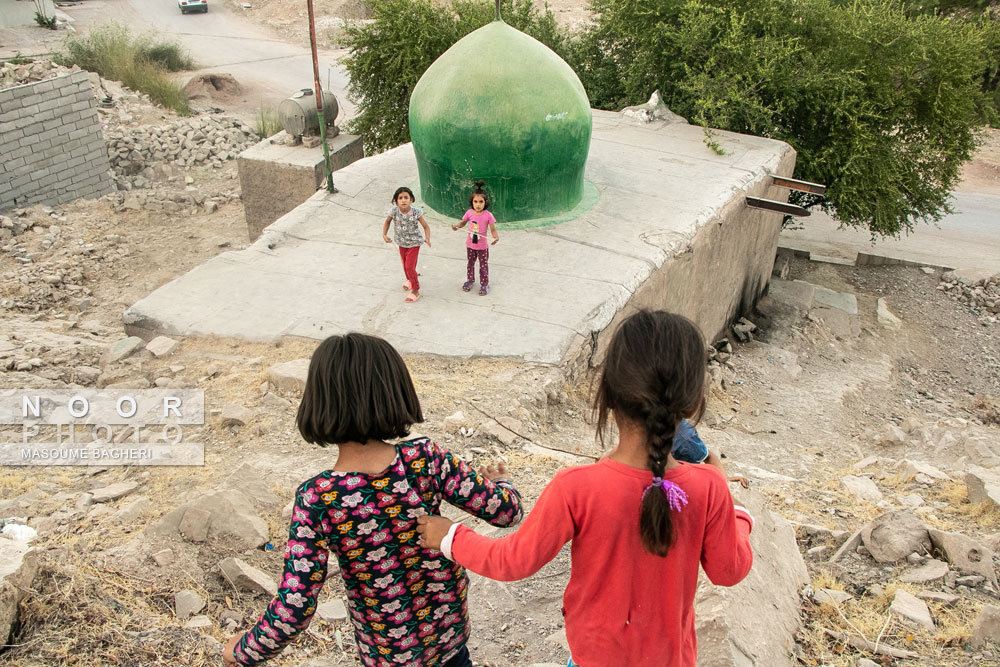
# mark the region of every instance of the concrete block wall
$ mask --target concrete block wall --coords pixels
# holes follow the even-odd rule
[[[0,91],[0,210],[40,203],[55,205],[81,198],[99,197],[112,191],[114,187],[105,143],[101,131],[93,88],[86,72],[82,71]]]

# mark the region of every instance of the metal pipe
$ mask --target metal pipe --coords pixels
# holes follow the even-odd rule
[[[320,127],[320,136],[323,149],[324,159],[327,178],[327,190],[332,193],[336,192],[332,178],[332,172],[326,135],[326,126],[323,105],[323,95],[320,80],[313,5],[313,0],[307,0],[308,15],[315,90],[318,120]]]

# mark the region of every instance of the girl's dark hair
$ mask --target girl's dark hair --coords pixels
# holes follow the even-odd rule
[[[415,197],[412,190],[406,186],[402,186],[397,188],[393,196],[392,201],[395,204],[397,201],[399,195],[404,192],[410,195],[411,201],[415,201]]]
[[[309,366],[305,390],[297,415],[297,426],[303,438],[308,442],[323,446],[350,441],[364,443],[372,439],[382,440],[406,437],[413,423],[424,422],[418,398],[405,363],[395,349],[384,339],[359,333],[349,333],[342,336],[332,336],[323,341],[314,352]]]
[[[643,311],[626,318],[612,338],[599,377],[593,405],[598,437],[603,441],[610,411],[645,428],[647,438],[648,464],[655,477],[663,477],[676,428],[681,419],[693,415],[696,422],[704,411],[704,388],[707,358],[705,341],[697,327],[685,317],[663,311]],[[658,556],[666,556],[673,540],[669,501],[660,488],[654,486],[642,499],[639,521],[641,542],[647,551]]]
[[[474,188],[471,193],[469,199],[469,204],[471,208],[474,197],[478,195],[484,197],[484,210],[488,210],[490,205],[489,195],[484,188],[485,182],[481,180],[475,182]]]

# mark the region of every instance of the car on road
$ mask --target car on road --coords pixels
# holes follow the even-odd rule
[[[184,14],[195,11],[206,12],[208,11],[208,7],[207,0],[178,0],[178,6],[182,14]]]

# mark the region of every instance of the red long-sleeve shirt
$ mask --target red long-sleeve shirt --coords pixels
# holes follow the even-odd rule
[[[561,470],[548,485],[518,532],[498,540],[483,537],[460,525],[450,546],[454,560],[469,570],[497,580],[517,580],[531,575],[553,558],[567,541],[571,540],[571,576],[562,601],[567,637],[574,662],[584,667],[694,667],[698,658],[693,605],[700,563],[713,584],[731,586],[742,580],[753,565],[749,536],[753,519],[744,509],[735,507],[724,475],[714,466],[683,464],[666,472],[663,478],[679,485],[688,496],[688,504],[679,512],[671,512],[675,540],[666,558],[654,556],[642,549],[638,524],[641,495],[652,479],[652,473],[606,459],[595,464]]]

